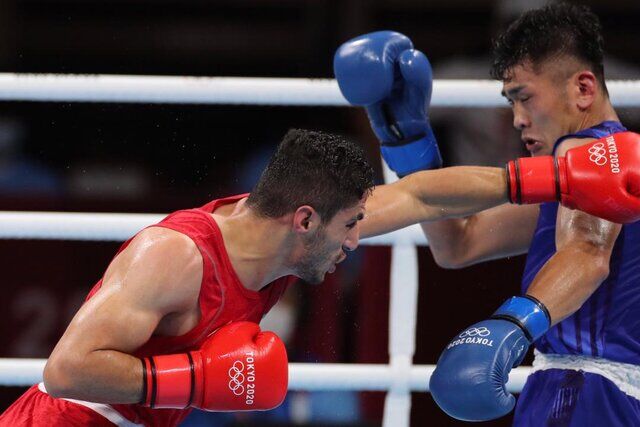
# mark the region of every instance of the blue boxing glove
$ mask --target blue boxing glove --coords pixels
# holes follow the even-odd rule
[[[390,168],[401,177],[420,170],[439,168],[443,164],[435,137],[429,123],[428,112],[432,88],[432,71],[428,60],[422,52],[413,49],[413,45],[409,38],[399,33],[390,31],[380,31],[363,35],[348,41],[339,47],[334,56],[334,73],[343,96],[353,105],[365,106],[372,127],[381,144],[381,153]]]
[[[494,419],[508,414],[515,405],[515,397],[505,390],[510,370],[521,363],[530,344],[545,333],[550,326],[550,316],[545,306],[532,296],[513,297],[505,302],[493,315],[490,319],[474,324],[454,338],[443,351],[429,384],[432,396],[441,409],[453,418],[466,421],[485,421]]]

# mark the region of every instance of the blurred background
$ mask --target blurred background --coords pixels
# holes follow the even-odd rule
[[[278,77],[332,77],[332,52],[345,40],[366,32],[388,28],[407,34],[432,62],[435,78],[488,78],[491,37],[527,8],[539,6],[543,1],[445,0],[0,0],[0,72]],[[365,148],[380,177],[378,146],[362,110],[347,108],[39,103],[1,102],[0,107],[0,210],[10,210],[162,213],[201,205],[214,198],[249,191],[281,136],[292,126],[347,134]],[[287,340],[291,362],[387,363],[389,247],[362,247],[321,286],[294,285],[267,321]],[[0,357],[47,357],[89,289],[101,276],[119,243],[0,240],[1,288]],[[420,285],[416,364],[433,364],[452,335],[469,324],[490,314],[505,298],[518,292],[524,257],[518,257],[459,270],[445,270],[436,266],[427,247],[420,250]],[[434,108],[431,118],[447,164],[500,165],[523,152],[508,109]],[[282,408],[263,414],[194,414],[187,425],[243,426],[254,425],[330,425],[375,426],[381,424],[384,393],[296,393],[291,393]],[[588,1],[603,22],[607,56],[605,71],[608,78],[640,78],[639,2],[618,0]],[[413,394],[412,425],[460,425],[439,411],[428,394]],[[0,387],[0,412],[25,389]],[[630,129],[638,126],[638,110],[620,110],[622,120]],[[508,417],[490,425],[510,425]]]

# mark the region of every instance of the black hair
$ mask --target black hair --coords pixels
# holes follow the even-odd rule
[[[363,152],[358,146],[341,136],[323,132],[298,129],[292,129],[287,132],[250,195],[247,201],[248,206],[261,216],[273,218],[277,218],[294,211],[302,205],[308,205],[314,208],[319,214],[323,223],[329,222],[339,210],[354,206],[368,192],[372,190],[374,182],[373,170],[366,160]]]
[[[604,77],[603,56],[603,40],[599,18],[587,6],[570,4],[562,2],[549,4],[541,8],[526,12],[515,21],[494,41],[493,52],[493,61],[491,69],[491,76],[497,80],[508,81],[513,67],[529,61],[535,66],[541,65],[544,61],[560,55],[573,57],[586,64],[596,77],[602,86],[605,93],[607,93]]]

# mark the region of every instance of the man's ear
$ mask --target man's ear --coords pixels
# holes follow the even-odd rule
[[[307,205],[303,205],[298,208],[295,212],[293,216],[293,228],[296,233],[304,234],[315,231],[320,225],[321,220],[320,216],[317,212],[313,207]]]
[[[583,111],[589,109],[592,105],[594,103],[599,84],[595,75],[591,71],[585,70],[575,74],[573,80],[576,96],[577,94],[576,103],[578,108]]]

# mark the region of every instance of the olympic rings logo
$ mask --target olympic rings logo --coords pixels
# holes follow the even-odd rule
[[[481,327],[479,328],[471,328],[465,331],[459,335],[459,338],[473,337],[476,336],[485,337],[489,335],[491,330],[487,330],[489,329],[485,327]]]
[[[245,390],[244,384],[245,378],[243,373],[245,366],[241,361],[238,360],[237,359],[229,370],[228,373],[230,380],[228,385],[230,390],[234,395],[239,396],[243,394]]]
[[[597,165],[602,166],[607,163],[606,151],[604,143],[597,143],[590,147],[588,151],[590,155],[589,159]]]

